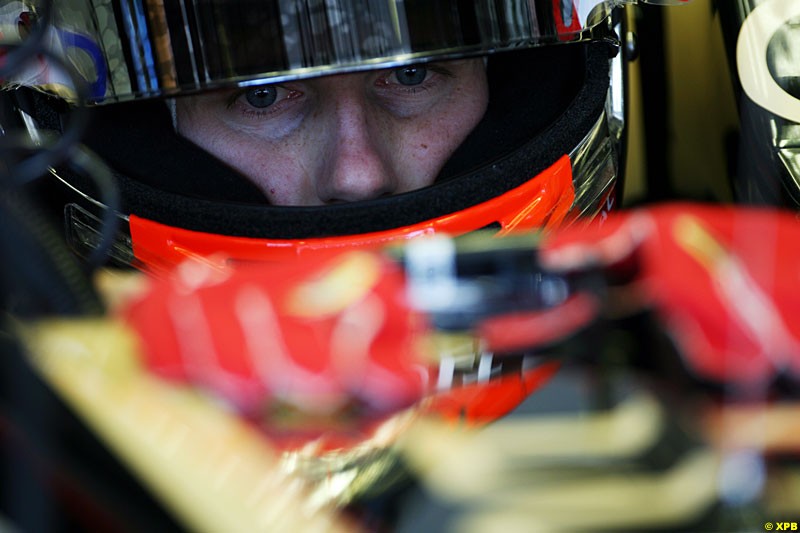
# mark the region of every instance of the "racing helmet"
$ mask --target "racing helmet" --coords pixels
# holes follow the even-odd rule
[[[376,244],[440,231],[455,235],[491,227],[499,233],[567,224],[576,218],[600,216],[616,203],[621,189],[625,118],[623,60],[620,48],[620,8],[637,0],[439,0],[288,0],[112,1],[60,0],[56,2],[15,0],[5,3],[1,13],[5,43],[39,40],[39,50],[24,68],[4,80],[6,104],[22,117],[20,123],[37,140],[53,130],[63,135],[79,111],[84,129],[81,142],[109,166],[122,201],[110,206],[97,182],[74,165],[53,164],[42,185],[58,213],[64,213],[68,243],[85,256],[100,245],[110,210],[118,221],[112,259],[156,271],[194,255],[247,261],[287,257],[313,249]],[[324,76],[483,56],[490,98],[483,117],[446,162],[432,185],[388,197],[320,206],[273,206],[249,179],[177,133],[169,102],[189,95],[233,87],[248,89]],[[647,0],[651,3],[676,4],[687,0]]]
[[[735,199],[743,203],[770,205],[796,210],[800,207],[800,159],[798,155],[798,140],[800,136],[800,90],[797,81],[800,77],[800,62],[798,58],[800,35],[797,22],[800,15],[800,4],[785,0],[746,0],[735,6],[720,2],[718,8],[739,117],[739,132],[732,161],[731,183]]]

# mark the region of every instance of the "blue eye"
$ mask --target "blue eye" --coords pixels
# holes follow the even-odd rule
[[[273,104],[277,98],[277,88],[273,86],[266,86],[262,87],[259,87],[249,90],[245,94],[245,98],[250,105],[256,108],[265,108]]]
[[[419,66],[408,66],[395,70],[394,72],[397,79],[400,84],[408,86],[420,85],[427,77],[427,69]]]

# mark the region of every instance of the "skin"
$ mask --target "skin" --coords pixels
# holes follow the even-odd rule
[[[484,63],[481,58],[321,77],[277,85],[222,91],[177,99],[176,114],[178,132],[248,177],[277,205],[321,205],[370,199],[409,191],[432,184],[443,165],[483,116],[489,98]]]

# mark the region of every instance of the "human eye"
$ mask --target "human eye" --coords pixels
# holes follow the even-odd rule
[[[406,86],[416,86],[425,82],[429,77],[428,69],[423,66],[418,66],[412,65],[396,69],[390,74],[389,78],[395,80],[400,84]]]
[[[269,107],[277,100],[278,94],[278,87],[274,86],[264,86],[251,89],[246,91],[243,95],[248,104],[257,109],[263,109]]]
[[[429,89],[433,88],[442,76],[449,77],[453,77],[449,70],[436,64],[412,64],[385,71],[376,81],[376,85],[380,87],[394,89],[413,93],[420,89]]]
[[[284,87],[280,85],[263,85],[241,89],[231,94],[229,98],[228,105],[228,109],[234,109],[246,115],[261,116],[265,116],[280,112],[284,108],[289,105],[291,100],[295,99],[302,95],[300,91]]]

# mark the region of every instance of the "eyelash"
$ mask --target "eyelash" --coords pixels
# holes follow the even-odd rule
[[[376,85],[380,81],[387,82],[380,85],[384,87],[392,86],[391,90],[402,92],[408,94],[414,94],[421,91],[427,91],[434,87],[438,81],[430,75],[418,85],[407,86],[398,82],[390,84],[387,80],[404,67],[399,67],[401,68],[388,70],[382,75],[377,78]],[[421,64],[418,66],[426,68],[430,73],[441,75],[448,78],[456,77],[451,71],[437,64]]]
[[[250,117],[259,118],[269,116],[279,112],[288,101],[302,96],[303,92],[293,89],[289,89],[279,85],[274,86],[280,91],[285,91],[286,95],[277,99],[274,104],[262,109],[257,108],[245,103],[238,103],[252,88],[246,88],[233,92],[227,99],[226,108],[230,110],[235,108],[244,115]]]

